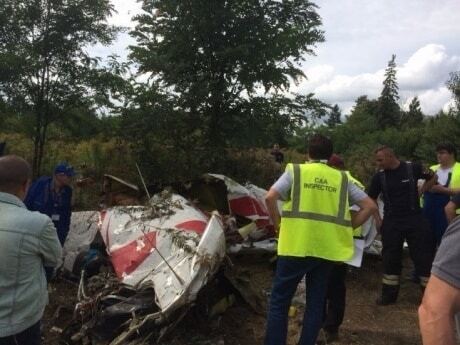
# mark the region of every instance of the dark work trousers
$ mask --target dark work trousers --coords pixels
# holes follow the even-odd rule
[[[347,264],[334,264],[329,277],[326,300],[323,328],[326,331],[332,333],[336,333],[343,321],[346,301],[346,285],[345,281],[348,268]]]
[[[25,330],[17,334],[11,336],[5,337],[0,337],[0,345],[41,345],[41,332],[40,330],[41,322],[39,321],[33,325]]]
[[[326,260],[311,257],[299,258],[279,256],[272,289],[267,320],[266,330],[265,345],[286,345],[288,330],[288,313],[292,298],[296,291],[298,283],[305,277],[306,291],[306,306],[304,314],[302,330],[298,345],[314,345],[321,327],[323,318],[324,302],[326,295],[328,277],[334,263]]]
[[[417,277],[430,277],[431,265],[434,257],[435,249],[432,232],[430,230],[429,224],[425,217],[421,214],[417,214],[404,217],[394,217],[388,216],[384,217],[381,231],[383,248],[382,250],[383,264],[383,271],[384,275],[391,275],[400,276],[402,268],[402,256],[404,239],[406,240],[409,247],[410,256],[414,264]]]

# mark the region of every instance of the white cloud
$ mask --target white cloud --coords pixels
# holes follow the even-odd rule
[[[447,111],[449,107],[453,104],[453,100],[450,91],[444,86],[439,88],[427,90],[420,94],[418,97],[420,101],[422,110],[427,114],[433,115],[440,111],[441,109]]]
[[[444,84],[448,77],[449,72],[455,71],[460,68],[460,56],[448,56],[445,46],[434,44],[428,44],[415,52],[402,67],[398,69],[398,81],[401,89],[424,90],[439,86]]]
[[[110,19],[109,17],[109,23],[115,25],[132,28],[136,25],[132,21],[132,17],[140,13],[141,11],[141,5],[139,2],[130,0],[111,0],[112,5],[113,5],[116,12]]]
[[[308,78],[297,85],[292,85],[292,91],[303,93],[314,92],[321,99],[332,104],[338,103],[344,113],[348,113],[357,97],[365,94],[374,99],[381,93],[384,69],[393,52],[397,56],[396,61],[399,66],[397,76],[400,88],[401,104],[406,105],[415,95],[419,97],[423,112],[433,115],[450,102],[450,94],[444,85],[450,71],[460,70],[460,27],[457,22],[460,11],[460,0],[444,0],[440,2],[429,0],[341,0],[340,2],[327,0],[314,0],[319,6],[318,12],[323,20],[326,42],[319,44],[316,50],[317,57],[307,57],[308,66],[303,68]],[[108,21],[112,24],[133,28],[132,16],[141,13],[141,3],[135,0],[110,0],[117,13]],[[127,46],[136,42],[128,35],[122,34],[114,45],[108,47],[96,46],[91,49],[94,55],[103,56],[115,53],[125,59],[128,52]]]
[[[437,44],[429,44],[419,49],[408,58],[397,70],[397,77],[402,106],[406,105],[414,97],[418,95],[423,111],[428,114],[434,114],[446,106],[451,101],[451,95],[449,91],[444,85],[451,71],[460,70],[460,56],[448,56],[445,46]],[[318,98],[333,104],[338,103],[344,112],[348,111],[352,102],[362,95],[366,95],[370,98],[377,98],[382,90],[382,83],[384,79],[384,68],[371,73],[365,73],[353,75],[335,74],[333,66],[323,65],[311,67],[305,71],[308,77],[312,75],[309,80],[305,80],[294,90],[298,92],[314,92]]]

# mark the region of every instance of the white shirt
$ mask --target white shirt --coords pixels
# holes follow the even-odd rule
[[[436,172],[436,174],[438,177],[438,184],[443,185],[441,186],[446,186],[447,183],[449,178],[449,174],[452,173],[452,167],[444,169],[440,167],[439,167]]]

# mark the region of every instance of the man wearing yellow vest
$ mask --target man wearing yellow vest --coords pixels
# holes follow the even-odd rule
[[[456,162],[456,148],[450,143],[439,143],[436,148],[437,159],[439,164],[433,165],[430,169],[436,173],[437,177],[437,184],[433,186],[430,190],[424,193],[423,198],[423,213],[430,223],[436,242],[436,246],[439,246],[442,237],[447,227],[448,223],[444,211],[444,209],[452,197],[460,192],[460,163]]]
[[[322,135],[316,134],[309,140],[308,149],[309,161],[304,164],[288,164],[285,172],[270,189],[265,197],[269,212],[276,229],[279,228],[278,259],[272,290],[266,329],[265,345],[286,345],[288,312],[292,298],[300,281],[305,277],[306,285],[306,309],[299,345],[314,345],[322,322],[325,298],[329,273],[335,263],[349,260],[353,255],[353,227],[357,227],[364,223],[377,209],[375,203],[361,190],[349,181],[346,173],[330,167],[326,164],[333,151],[332,141]],[[351,217],[349,210],[349,204],[357,204],[361,209]],[[277,199],[285,200],[281,217],[277,205]]]

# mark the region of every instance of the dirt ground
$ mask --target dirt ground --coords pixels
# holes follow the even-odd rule
[[[344,322],[340,331],[340,340],[333,344],[342,345],[412,345],[421,344],[417,318],[417,308],[421,298],[420,288],[414,283],[403,281],[398,304],[384,307],[374,305],[379,292],[381,275],[381,259],[374,256],[366,256],[362,269],[354,269],[349,272],[347,279],[347,307]],[[193,309],[162,343],[165,345],[254,345],[263,344],[265,321],[264,314],[258,315],[241,300],[237,300],[233,306],[226,310],[224,314],[211,320],[201,319]],[[65,327],[71,319],[73,306],[76,300],[77,285],[61,279],[53,283],[49,306],[46,311],[44,319],[45,338],[44,345],[59,344],[59,330]],[[235,259],[239,265],[243,265],[250,270],[253,283],[266,296],[270,290],[272,271],[268,263],[245,258]],[[303,306],[299,305],[296,309],[296,315],[290,319],[288,345],[296,345],[303,314]],[[406,256],[403,276],[413,267]],[[64,306],[57,314],[56,310],[59,306]]]

